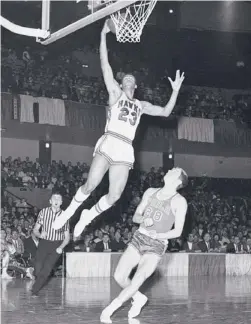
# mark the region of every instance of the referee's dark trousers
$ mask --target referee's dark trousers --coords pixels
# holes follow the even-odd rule
[[[57,241],[51,241],[43,239],[41,239],[39,243],[36,255],[35,264],[35,275],[36,279],[32,288],[32,292],[33,294],[37,294],[41,289],[47,281],[50,275],[50,274],[61,255],[56,252],[56,249],[61,245],[62,241],[63,240]]]

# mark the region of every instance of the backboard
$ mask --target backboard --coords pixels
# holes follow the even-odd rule
[[[23,24],[22,26],[8,20],[8,17],[1,17],[1,25],[13,32],[19,34],[35,37],[37,41],[44,45],[47,45],[74,32],[103,18],[138,1],[136,0],[116,0],[112,1],[104,0],[94,0],[60,1],[43,0],[41,6],[41,24],[40,29],[28,28]]]

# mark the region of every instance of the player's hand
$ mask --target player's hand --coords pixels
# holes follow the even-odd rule
[[[42,231],[40,235],[41,240],[42,239],[46,239],[47,236],[47,232],[46,231]]]
[[[110,29],[108,25],[108,18],[105,22],[102,32],[104,34],[106,34],[110,32]]]
[[[153,220],[150,218],[145,218],[144,220],[144,224],[146,227],[150,227],[153,226]]]
[[[56,249],[56,253],[58,254],[62,254],[63,253],[63,249],[59,247]]]
[[[171,84],[173,90],[178,92],[179,91],[183,81],[184,81],[185,78],[184,73],[184,71],[180,76],[180,70],[177,70],[176,72],[176,76],[174,82],[169,76],[168,79]]]

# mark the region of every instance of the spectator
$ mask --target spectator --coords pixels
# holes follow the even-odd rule
[[[103,240],[97,243],[95,247],[95,252],[111,252],[111,245],[110,241],[109,236],[108,234],[104,234],[103,236]]]
[[[85,235],[84,240],[85,241],[80,240],[77,244],[77,246],[75,246],[75,249],[80,250],[83,252],[94,252],[94,246],[91,242],[91,238],[90,235]]]
[[[222,246],[226,244],[229,244],[230,242],[230,240],[228,238],[227,229],[224,229],[222,234],[222,238],[221,238],[220,242]]]
[[[179,252],[180,250],[180,246],[176,240],[177,239],[171,239],[170,241],[169,239],[167,250],[169,252],[176,253],[174,252]]]
[[[199,249],[202,253],[208,252],[212,252],[213,250],[210,243],[210,238],[211,238],[209,233],[205,233],[203,239],[203,240],[198,243]]]
[[[251,253],[251,238],[248,238],[247,241],[246,245],[246,249],[247,253]]]
[[[221,244],[219,240],[219,236],[216,232],[213,237],[213,239],[211,243],[211,248],[216,252],[220,252],[222,244],[221,246]]]
[[[125,245],[129,245],[127,244],[131,241],[133,234],[132,236],[132,232],[127,232],[129,233],[124,233],[123,237],[123,241]]]
[[[197,243],[194,242],[194,236],[191,232],[188,236],[187,240],[188,241],[183,244],[183,250],[185,250],[187,252],[194,252],[199,250],[199,248],[197,244]]]
[[[121,235],[119,231],[117,230],[115,233],[114,238],[115,239],[111,240],[111,245],[110,245],[112,253],[113,252],[123,252],[126,246],[122,239],[121,240]]]
[[[235,236],[234,238],[234,242],[229,243],[227,246],[227,253],[243,253],[243,245],[242,245],[238,236]]]
[[[103,234],[101,230],[96,230],[94,235],[95,237],[93,241],[95,244],[96,244],[103,241]]]
[[[19,237],[18,232],[15,228],[14,230],[13,228],[11,238],[9,242],[14,246],[16,253],[16,255],[22,255],[24,252],[24,246],[23,242]]]

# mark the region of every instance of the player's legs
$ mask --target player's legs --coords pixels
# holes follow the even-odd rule
[[[109,170],[109,191],[107,196],[107,200],[108,204],[112,205],[116,203],[117,200],[119,200],[124,190],[127,183],[128,178],[130,169],[127,165],[111,165],[110,169]]]
[[[122,291],[118,297],[118,298],[122,304],[132,297],[138,290],[145,281],[148,278],[154,273],[161,258],[159,255],[153,253],[151,254],[145,254],[141,259],[137,270],[129,286],[128,286],[123,290]]]
[[[123,192],[127,182],[129,173],[129,167],[126,165],[118,165],[110,165],[109,170],[109,191],[107,195],[101,197],[97,204],[93,206],[90,210],[83,210],[79,221],[76,225],[74,231],[74,236],[77,237],[82,233],[84,229],[89,223],[103,212],[111,207],[121,196]]]
[[[141,259],[139,263],[138,268],[130,284],[125,288],[122,291],[117,298],[113,300],[109,306],[105,308],[101,315],[101,322],[106,323],[111,323],[111,316],[117,309],[121,307],[123,303],[124,303],[135,295],[135,294],[147,278],[151,276],[156,269],[159,262],[161,258],[158,254],[145,254]]]
[[[136,248],[130,245],[129,245],[121,257],[115,271],[114,276],[115,281],[119,284],[121,288],[125,288],[130,285],[131,281],[129,277],[133,269],[139,264],[141,257],[140,253],[138,252]],[[137,302],[145,304],[147,301],[147,297],[138,291],[132,296],[132,297],[134,301],[136,300]]]
[[[106,158],[98,154],[96,154],[93,159],[88,176],[86,183],[78,189],[70,204],[66,210],[57,218],[53,225],[54,229],[60,229],[74,214],[80,205],[88,198],[91,193],[99,184],[103,178],[109,167],[109,163]]]

